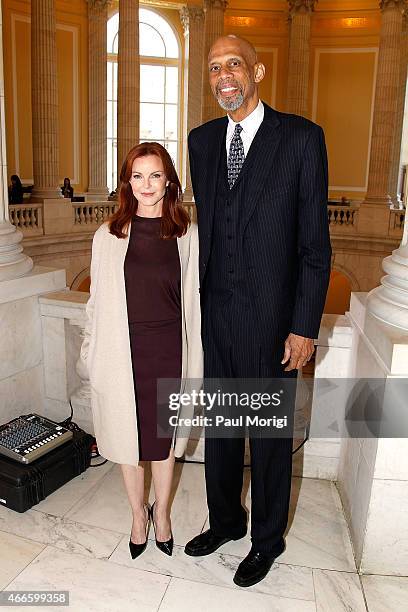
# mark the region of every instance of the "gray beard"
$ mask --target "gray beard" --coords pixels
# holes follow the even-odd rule
[[[235,111],[241,107],[244,101],[244,98],[241,92],[236,97],[230,100],[225,100],[221,98],[221,96],[217,97],[217,100],[222,109],[228,111]]]

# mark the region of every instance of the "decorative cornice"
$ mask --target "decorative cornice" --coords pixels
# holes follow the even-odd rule
[[[204,11],[201,7],[191,6],[185,6],[180,9],[180,19],[183,26],[184,33],[187,37],[189,30],[190,24],[194,23],[199,25],[204,23],[204,18],[205,16]]]
[[[317,2],[317,0],[288,0],[289,7],[289,11],[290,15],[297,13],[310,13],[314,11],[314,6]]]
[[[223,10],[224,11],[227,9],[228,5],[228,1],[226,0],[204,0],[204,10],[207,10],[213,8],[218,8]]]

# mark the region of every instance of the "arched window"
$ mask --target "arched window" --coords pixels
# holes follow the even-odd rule
[[[180,49],[178,40],[170,24],[160,15],[153,10],[139,9],[140,86],[140,141],[156,141],[166,146],[179,172],[179,146],[178,142],[180,121],[179,114],[179,97]],[[110,191],[116,188],[117,180],[117,66],[119,15],[115,13],[107,22],[107,50],[108,56],[107,79],[108,102],[107,113],[107,138],[108,142],[107,169],[107,181]]]

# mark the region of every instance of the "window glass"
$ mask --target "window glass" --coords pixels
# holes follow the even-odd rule
[[[117,40],[117,36],[119,25],[119,13],[116,13],[108,20],[107,25],[107,53],[117,53],[117,46],[118,42]]]
[[[150,26],[160,33],[165,47],[165,53],[164,57],[171,58],[179,58],[179,47],[177,39],[171,26],[164,18],[154,11],[146,9],[139,9],[139,18],[140,22]],[[141,50],[141,56],[143,54]]]
[[[140,103],[140,140],[158,140],[164,138],[164,104]]]
[[[164,146],[168,151],[171,157],[176,168],[177,168],[178,162],[178,145],[176,141],[166,141]]]
[[[168,149],[178,170],[178,158],[179,90],[179,69],[178,60],[180,55],[178,39],[169,23],[154,10],[139,9],[140,86],[140,141],[157,141]],[[107,66],[107,180],[110,192],[116,188],[117,180],[117,100],[118,70],[117,60],[119,16],[117,12],[107,22],[107,51],[109,55]]]
[[[166,50],[163,38],[162,37],[159,32],[148,24],[140,23],[139,28],[139,48],[141,56],[160,57],[166,57]]]
[[[178,101],[179,88],[178,79],[178,67],[166,67],[166,97],[165,99],[166,103],[177,103]]]
[[[165,139],[172,140],[177,140],[178,124],[178,110],[176,105],[165,105]]]
[[[164,102],[165,71],[166,70],[164,66],[148,65],[140,65],[140,102]]]

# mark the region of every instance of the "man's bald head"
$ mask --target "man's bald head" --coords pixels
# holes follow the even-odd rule
[[[232,34],[228,35],[222,36],[215,40],[209,51],[208,60],[210,62],[210,58],[215,55],[221,50],[225,52],[226,49],[239,51],[240,55],[245,58],[249,65],[255,65],[258,60],[256,50],[252,43],[244,38]]]

